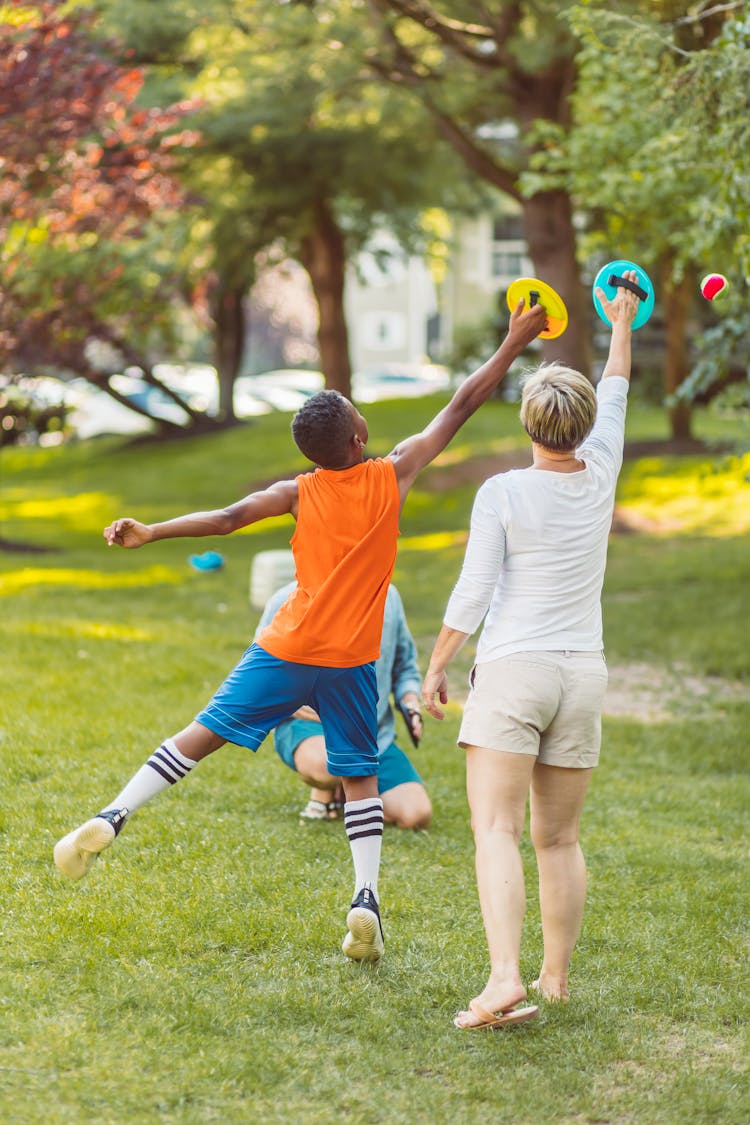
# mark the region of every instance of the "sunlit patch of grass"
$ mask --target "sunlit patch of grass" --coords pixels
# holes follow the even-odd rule
[[[263,534],[281,528],[289,529],[290,538],[294,529],[294,525],[289,515],[284,515],[266,518],[260,523],[250,525],[239,530],[236,534],[244,536],[249,536]]]
[[[69,619],[57,619],[53,621],[28,621],[24,623],[5,623],[4,630],[10,634],[14,633],[53,638],[90,638],[100,640],[114,640],[134,643],[153,640],[156,634],[153,630],[131,625],[126,625],[97,621],[85,621]]]
[[[412,551],[435,551],[462,545],[467,541],[467,532],[436,532],[417,536],[407,537],[399,539],[399,550]]]
[[[528,440],[519,427],[519,433],[515,436],[496,438],[488,438],[459,443],[455,441],[434,460],[433,465],[439,468],[443,468],[462,463],[468,459],[506,453],[513,450],[527,448]]]
[[[31,497],[24,489],[7,490],[0,506],[0,520],[20,520],[37,521],[50,520],[62,526],[68,526],[80,530],[100,529],[107,523],[109,514],[118,507],[119,501],[111,494],[100,492],[83,492],[72,495],[53,495],[42,497]]]
[[[719,460],[700,459],[650,458],[625,465],[620,479],[618,502],[623,509],[632,511],[652,522],[654,533],[671,534],[677,533],[721,537],[742,535],[750,531],[750,454]]]
[[[82,589],[100,589],[137,588],[164,584],[173,585],[186,581],[186,574],[178,569],[159,565],[132,572],[109,574],[93,570],[54,568],[35,568],[29,567],[0,575],[0,596],[13,594],[31,588],[47,586],[72,587]]]

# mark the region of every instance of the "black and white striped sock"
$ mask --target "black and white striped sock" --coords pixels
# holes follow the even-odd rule
[[[187,776],[197,763],[183,755],[179,750],[172,739],[166,739],[131,779],[117,797],[104,810],[127,808],[131,814],[160,792]]]
[[[353,859],[355,875],[354,898],[367,885],[378,899],[378,879],[381,854],[383,830],[383,803],[381,798],[376,797],[355,801],[347,801],[344,806],[344,821]]]

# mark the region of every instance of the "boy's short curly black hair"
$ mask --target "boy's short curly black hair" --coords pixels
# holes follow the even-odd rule
[[[335,390],[323,390],[311,396],[295,415],[292,421],[292,436],[297,446],[307,459],[323,468],[339,468],[346,464],[350,451],[350,443],[355,427],[352,405],[348,399]]]

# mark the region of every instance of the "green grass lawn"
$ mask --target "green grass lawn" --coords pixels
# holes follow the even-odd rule
[[[257,755],[228,747],[203,763],[189,780],[146,806],[81,884],[64,882],[50,861],[54,840],[111,798],[159,742],[193,717],[244,648],[257,620],[247,601],[249,566],[256,551],[286,546],[293,524],[287,519],[219,541],[168,541],[135,553],[106,549],[100,531],[117,514],[153,520],[231,501],[259,482],[304,468],[289,438],[289,416],[274,415],[225,434],[169,445],[123,447],[113,440],[53,450],[11,450],[0,453],[2,537],[49,550],[0,553],[0,595],[3,614],[0,845],[3,912],[0,939],[0,1120],[10,1125],[71,1123],[420,1122],[741,1124],[750,1119],[747,1025],[748,808],[750,493],[747,459],[720,454],[625,463],[619,501],[653,531],[613,536],[605,595],[605,630],[614,690],[632,666],[649,669],[655,691],[667,672],[685,684],[658,719],[634,712],[606,717],[603,756],[584,814],[583,841],[590,872],[589,899],[566,1006],[545,1006],[538,1022],[497,1033],[459,1033],[450,1020],[485,981],[487,958],[475,887],[455,702],[444,725],[431,721],[415,759],[436,806],[429,833],[385,832],[382,884],[387,956],[376,970],[347,962],[339,950],[353,877],[342,825],[298,823],[304,790],[266,744]],[[396,576],[424,664],[460,564],[474,484],[449,488],[429,469],[406,504]],[[516,407],[493,402],[474,418],[444,457],[443,465],[523,447]],[[369,407],[372,452],[382,453],[429,417],[435,401],[396,404]],[[533,855],[524,842],[529,894],[522,971],[533,980],[542,953]],[[628,426],[632,440],[665,437],[661,413],[635,408]],[[225,556],[224,570],[200,574],[188,566],[188,554],[210,547]],[[711,416],[699,419],[699,432],[716,441],[728,432]],[[471,656],[466,652],[450,679],[460,696]]]

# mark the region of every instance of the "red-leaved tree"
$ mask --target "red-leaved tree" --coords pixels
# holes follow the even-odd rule
[[[144,379],[171,397],[194,423],[201,417],[153,375],[149,344],[155,340],[168,341],[173,330],[176,305],[189,304],[194,296],[186,263],[179,258],[185,241],[178,222],[185,199],[175,173],[180,154],[199,140],[196,134],[182,127],[187,104],[162,109],[138,107],[136,98],[144,81],[140,69],[120,66],[95,36],[93,14],[46,1],[30,6],[17,0],[0,8],[4,52],[0,58],[0,367],[14,372],[69,372],[84,376],[133,409],[108,382],[114,371],[130,365],[141,369]],[[110,356],[109,368],[96,363],[94,345]]]

